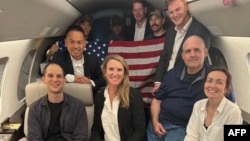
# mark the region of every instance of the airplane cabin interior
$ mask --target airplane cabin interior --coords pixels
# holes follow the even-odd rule
[[[14,123],[23,123],[24,117],[24,112],[26,107],[25,88],[27,84],[39,81],[41,76],[40,64],[45,61],[44,56],[48,48],[55,42],[63,37],[66,29],[69,25],[73,24],[80,15],[87,15],[91,16],[94,22],[94,33],[95,39],[102,40],[109,32],[109,20],[112,15],[116,14],[122,17],[124,21],[124,25],[130,25],[133,19],[132,10],[132,0],[1,0],[0,3],[0,93],[0,121],[2,124],[7,122]],[[209,58],[212,64],[216,66],[222,66],[227,67],[232,75],[233,88],[235,93],[237,103],[242,111],[242,116],[246,124],[250,123],[250,36],[250,20],[249,16],[250,10],[250,0],[187,0],[192,15],[209,29],[212,34],[209,53]],[[148,12],[154,8],[160,9],[168,15],[164,0],[146,0]],[[16,140],[20,139],[24,136],[22,128],[20,130],[12,140]],[[166,15],[167,24],[166,28],[172,24]]]

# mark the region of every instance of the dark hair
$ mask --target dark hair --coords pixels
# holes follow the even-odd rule
[[[145,1],[146,0],[133,0],[133,4],[136,3],[140,3],[144,6],[142,7],[147,7]]]
[[[110,25],[113,26],[119,25],[122,26],[122,18],[121,17],[117,15],[113,15],[110,20]]]
[[[223,72],[226,76],[226,89],[228,90],[227,94],[229,94],[231,90],[232,77],[228,70],[229,69],[227,69],[223,67],[215,67],[210,70],[208,72],[205,78],[206,81],[207,77],[211,72],[216,71]]]
[[[85,37],[83,29],[79,26],[77,25],[72,25],[68,27],[66,31],[66,35],[65,33],[66,37],[68,33],[72,31],[78,31],[82,33],[84,37]]]
[[[59,66],[62,70],[63,74],[64,77],[65,75],[65,73],[63,67],[57,63],[53,62],[50,62],[44,67],[42,75],[45,76],[46,71],[49,66],[51,65],[55,65]]]
[[[82,15],[77,19],[76,24],[79,25],[85,23],[83,22],[88,22],[92,28],[93,26],[93,21],[91,17],[87,15]]]

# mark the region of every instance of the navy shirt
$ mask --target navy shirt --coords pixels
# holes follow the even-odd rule
[[[169,124],[180,125],[186,127],[187,124],[192,112],[193,106],[195,102],[206,97],[204,93],[204,85],[205,77],[208,72],[212,67],[213,66],[205,65],[203,69],[194,76],[197,78],[193,78],[187,77],[186,72],[186,67],[177,67],[169,71],[165,76],[157,93],[156,94],[155,98],[162,101],[161,104],[161,109],[159,117],[159,121],[163,124]],[[231,101],[234,101],[234,98],[232,98],[232,92],[229,96]]]

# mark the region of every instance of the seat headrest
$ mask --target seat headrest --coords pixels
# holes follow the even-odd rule
[[[64,92],[82,101],[85,105],[85,106],[89,106],[93,105],[94,101],[93,100],[92,86],[89,84],[70,83],[69,83],[66,83],[64,86]],[[47,90],[46,85],[42,82],[34,82],[27,84],[25,88],[26,100],[27,106],[28,106],[40,98],[46,95],[47,94]]]

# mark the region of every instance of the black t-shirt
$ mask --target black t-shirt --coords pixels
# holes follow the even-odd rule
[[[52,103],[48,102],[49,104],[51,114],[51,118],[48,131],[47,136],[45,139],[45,141],[68,141],[62,136],[61,132],[60,125],[60,120],[62,108],[62,103],[64,102],[58,103]]]

